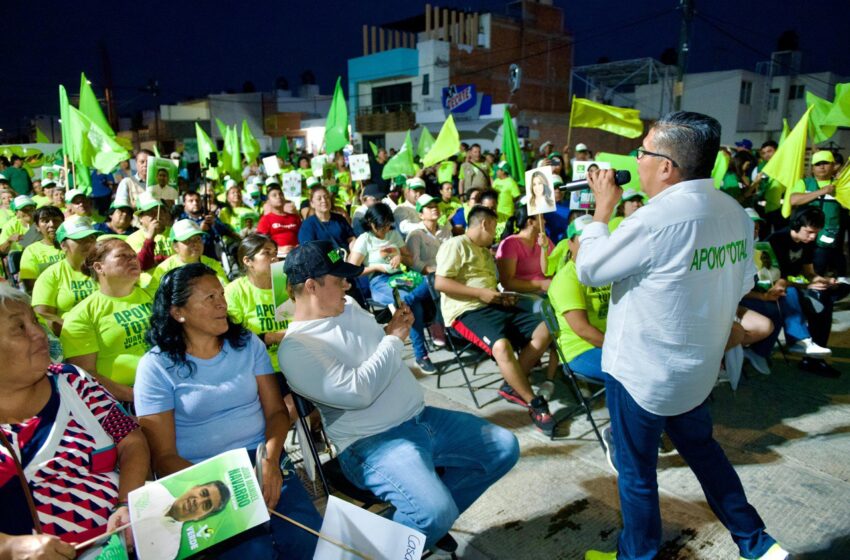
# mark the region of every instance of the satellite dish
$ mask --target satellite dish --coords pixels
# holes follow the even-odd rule
[[[520,67],[516,64],[511,64],[509,68],[509,73],[508,82],[509,80],[510,93],[515,93],[520,87],[522,71]]]

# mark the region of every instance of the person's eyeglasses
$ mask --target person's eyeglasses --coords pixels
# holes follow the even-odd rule
[[[637,154],[636,159],[640,160],[643,156],[647,155],[653,157],[657,157],[669,160],[674,167],[679,167],[678,163],[673,159],[671,157],[664,154],[649,151],[642,147],[637,148]]]

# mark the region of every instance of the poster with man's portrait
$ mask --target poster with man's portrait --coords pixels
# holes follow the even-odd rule
[[[128,495],[131,522],[137,555],[142,560],[178,560],[188,557],[269,520],[269,515],[246,449],[239,449],[226,452],[171,475],[146,484]]]

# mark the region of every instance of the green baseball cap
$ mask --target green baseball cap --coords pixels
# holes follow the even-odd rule
[[[423,194],[417,199],[415,207],[417,212],[421,212],[424,208],[430,204],[435,202],[439,202],[439,199],[427,194]]]
[[[20,195],[15,197],[11,205],[13,210],[17,211],[22,209],[28,206],[36,206],[36,202],[35,202],[28,196],[24,195]]]
[[[580,235],[585,227],[593,221],[592,216],[588,215],[583,215],[578,217],[569,224],[567,231],[567,239],[572,239],[575,235]]]
[[[100,231],[94,230],[90,219],[82,217],[71,218],[63,222],[57,229],[55,237],[56,242],[60,243],[67,239],[77,240],[94,235],[100,235]]]
[[[645,195],[641,191],[634,189],[625,189],[621,197],[621,201],[625,202],[631,200],[638,198],[645,199]]]
[[[170,241],[185,241],[194,236],[199,235],[204,235],[204,233],[196,223],[188,219],[182,219],[173,224],[169,237]]]
[[[511,169],[510,164],[506,161],[501,161],[496,165],[497,169],[509,174],[511,173]]]
[[[138,196],[136,204],[137,204],[137,210],[140,212],[144,212],[162,206],[162,203],[151,195],[146,192]]]

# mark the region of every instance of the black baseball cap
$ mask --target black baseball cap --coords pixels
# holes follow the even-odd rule
[[[356,277],[362,274],[364,267],[347,263],[330,241],[316,240],[299,245],[287,255],[284,266],[284,271],[290,285],[303,284],[307,279],[320,277],[330,274],[338,277],[349,278]]]

